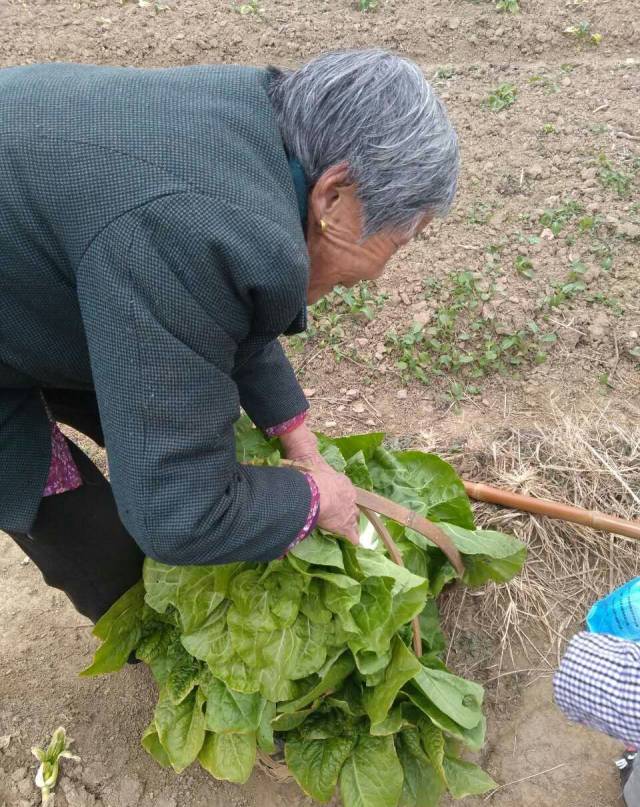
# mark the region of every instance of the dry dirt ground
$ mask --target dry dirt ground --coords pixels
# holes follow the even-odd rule
[[[289,349],[313,403],[314,426],[338,433],[380,427],[403,443],[427,442],[435,434],[452,447],[487,443],[504,424],[544,423],[551,409],[605,410],[609,422],[624,422],[639,415],[640,111],[640,18],[636,0],[521,0],[521,14],[500,13],[489,0],[380,0],[375,12],[359,13],[349,0],[259,0],[244,14],[227,0],[168,0],[134,3],[103,0],[0,0],[0,66],[55,60],[148,66],[228,62],[290,66],[325,49],[381,45],[417,59],[446,101],[461,137],[463,162],[460,191],[454,211],[395,259],[386,277],[366,296],[338,298],[314,311],[309,339],[292,341]],[[36,571],[5,537],[0,536],[0,735],[11,735],[9,746],[0,752],[0,804],[23,807],[37,803],[29,746],[42,742],[59,723],[68,727],[83,762],[65,765],[56,807],[197,807],[268,807],[309,804],[294,786],[275,785],[257,774],[244,789],[217,784],[194,769],[177,778],[157,768],[137,744],[152,708],[153,692],[146,671],[138,667],[106,680],[78,679],[94,645],[86,626],[59,593],[44,588]],[[487,803],[504,807],[612,807],[620,803],[612,762],[618,744],[567,724],[551,703],[549,665],[537,672],[488,680],[490,730],[483,762],[503,787]],[[457,634],[455,662],[473,667],[473,612],[464,614],[471,627]],[[535,659],[516,659],[512,669],[540,667]],[[493,92],[493,106],[515,101],[498,112],[487,101]]]

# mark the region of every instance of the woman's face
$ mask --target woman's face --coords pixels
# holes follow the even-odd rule
[[[308,304],[312,304],[332,290],[336,285],[352,286],[362,280],[376,279],[382,274],[389,259],[431,220],[427,216],[412,233],[390,231],[377,234],[362,241],[362,206],[357,197],[355,186],[347,184],[348,174],[346,166],[334,166],[322,175],[310,193],[307,229],[307,243],[310,259],[310,274],[307,298]]]

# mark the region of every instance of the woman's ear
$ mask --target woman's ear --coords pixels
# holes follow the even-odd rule
[[[349,172],[347,163],[342,163],[331,167],[322,174],[314,185],[309,195],[309,210],[315,220],[319,221],[331,218],[340,204],[341,191],[349,185]]]

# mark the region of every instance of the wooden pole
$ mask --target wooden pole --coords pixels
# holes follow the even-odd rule
[[[464,481],[465,490],[470,498],[532,513],[537,513],[553,519],[557,519],[579,524],[631,538],[640,539],[640,522],[627,520],[605,514],[598,511],[592,511],[570,505],[517,493],[497,488],[481,483]]]

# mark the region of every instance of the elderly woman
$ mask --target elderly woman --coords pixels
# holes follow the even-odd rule
[[[48,65],[0,69],[0,525],[36,563],[48,584],[65,591],[79,611],[95,621],[140,575],[144,555],[172,564],[209,564],[276,559],[318,525],[357,542],[357,515],[352,485],[323,461],[305,420],[308,404],[277,338],[305,330],[305,308],[336,286],[379,277],[389,259],[435,216],[448,210],[454,196],[458,163],[457,138],[438,99],[415,64],[385,52],[374,50],[324,55],[293,72],[226,66],[149,70],[70,65]],[[250,467],[237,462],[233,427],[242,407],[266,434],[279,436],[287,456],[311,466],[308,475],[289,468]],[[66,423],[107,448],[110,485],[84,453],[63,437],[56,423]]]

